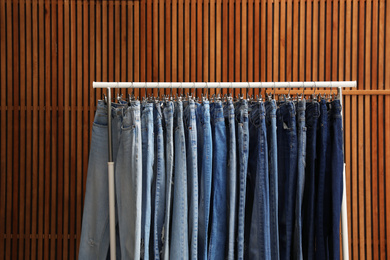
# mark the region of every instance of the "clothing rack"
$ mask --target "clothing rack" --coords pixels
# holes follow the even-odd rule
[[[109,215],[110,237],[110,251],[112,260],[116,259],[115,214],[115,197],[114,174],[114,164],[112,156],[112,136],[111,113],[111,88],[122,88],[208,88],[247,88],[268,88],[272,89],[281,88],[337,88],[341,104],[342,102],[342,87],[349,87],[356,88],[358,82],[354,81],[310,81],[308,82],[93,82],[93,88],[107,88],[107,101],[108,133],[108,174],[109,196]],[[343,193],[341,213],[342,250],[344,260],[349,260],[348,243],[348,232],[346,196],[345,171],[345,164],[344,162],[343,178],[344,182],[343,187]]]

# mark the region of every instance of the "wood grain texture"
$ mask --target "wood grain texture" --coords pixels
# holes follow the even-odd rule
[[[319,80],[358,80],[358,90],[344,90],[344,151],[346,164],[349,244],[351,258],[387,259],[390,252],[390,193],[389,189],[390,153],[389,141],[390,137],[390,67],[386,63],[390,58],[390,5],[384,0],[292,0],[209,0],[97,1],[26,1],[6,0],[0,2],[0,230],[0,259],[72,259],[77,258],[89,156],[91,129],[97,102],[105,91],[91,89],[91,81],[264,81]],[[134,94],[144,96],[146,89],[135,89]],[[237,89],[234,94],[246,94],[246,90]],[[161,94],[165,91],[148,90],[155,95]],[[222,94],[230,93],[230,89],[223,89]],[[218,90],[210,90],[208,94],[219,93]],[[114,93],[129,93],[126,89]],[[182,92],[173,88],[173,94]],[[248,93],[259,94],[256,89]]]

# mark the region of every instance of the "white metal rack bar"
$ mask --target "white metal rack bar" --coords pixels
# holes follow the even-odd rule
[[[304,82],[93,82],[93,88],[106,88],[108,101],[111,101],[111,88],[193,88],[338,88],[341,102],[342,102],[342,88],[347,87],[356,88],[358,82],[354,81],[308,81]],[[111,113],[111,102],[107,102],[108,115],[108,153],[109,157],[108,166],[109,203],[110,248],[111,256],[112,260],[116,259],[115,223],[115,197],[114,174],[114,164],[112,156],[112,136]],[[342,243],[343,259],[348,260],[349,258],[348,245],[348,230],[346,197],[345,174],[345,168],[344,166],[343,176],[344,182],[342,203],[341,216]]]

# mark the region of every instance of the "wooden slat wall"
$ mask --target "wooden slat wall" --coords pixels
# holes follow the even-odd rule
[[[223,0],[85,1],[15,1],[5,0],[0,2],[0,232],[0,259],[30,259],[77,258],[92,123],[97,100],[102,96],[102,90],[92,90],[91,81],[251,81],[358,80],[358,90],[344,90],[344,115],[349,241],[350,256],[354,259],[388,259],[390,255],[390,68],[390,6],[385,0],[295,0]],[[134,94],[145,96],[145,89],[137,89]],[[165,91],[149,90],[156,95]],[[235,92],[246,94],[246,89]],[[210,94],[219,92],[210,88]],[[224,88],[223,93],[231,91]]]

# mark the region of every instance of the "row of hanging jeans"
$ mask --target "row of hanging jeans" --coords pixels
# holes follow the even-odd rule
[[[234,102],[230,100],[198,103],[191,99],[184,101],[145,102],[136,101],[112,103],[112,141],[115,166],[115,193],[117,259],[312,259],[340,259],[339,225],[343,183],[343,149],[341,107],[339,100],[283,101],[248,101],[244,99]],[[99,101],[93,125],[79,252],[79,259],[106,259],[109,254],[109,222],[107,168],[108,152],[107,107],[104,101]]]

